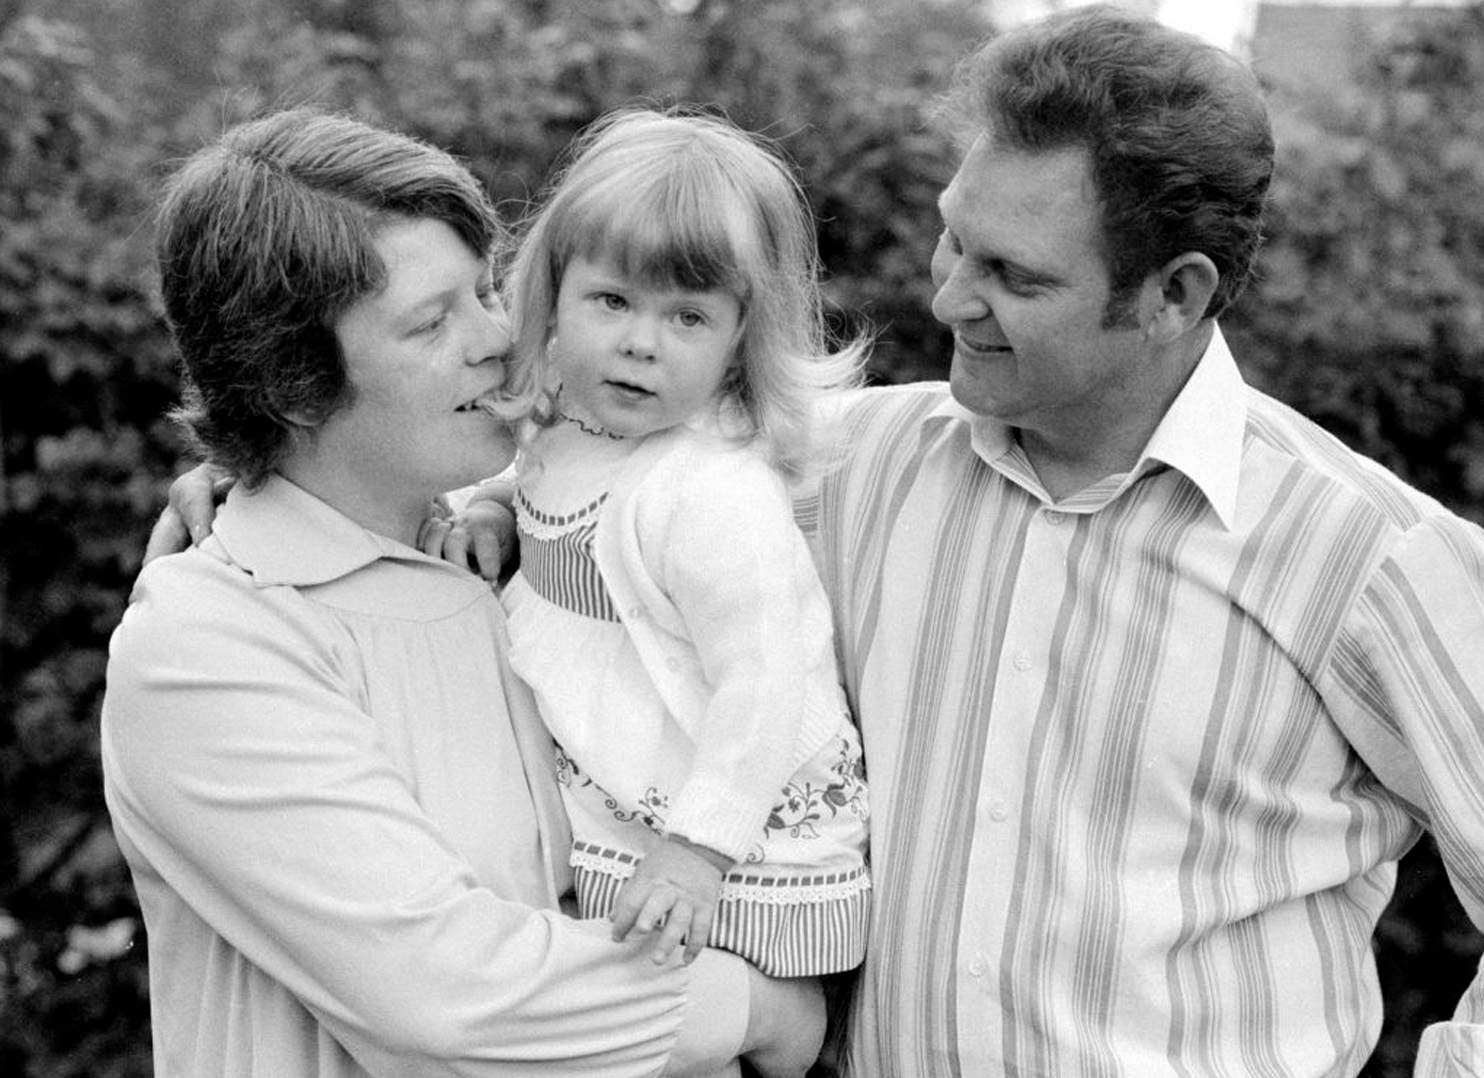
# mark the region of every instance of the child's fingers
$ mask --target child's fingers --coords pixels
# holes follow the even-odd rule
[[[452,522],[446,518],[435,516],[429,516],[422,521],[416,541],[417,548],[430,557],[442,559],[445,542],[452,528]]]
[[[685,940],[684,963],[688,965],[696,959],[708,941],[714,917],[714,906],[703,903],[697,905],[692,915],[689,930]]]
[[[469,532],[462,526],[456,523],[445,534],[441,556],[443,560],[462,567],[469,566],[470,540]]]
[[[472,535],[473,557],[471,563],[481,576],[490,581],[497,581],[503,572],[505,557],[505,548],[500,537],[486,530],[482,530]]]
[[[668,920],[672,918],[676,908],[686,900],[672,887],[662,885],[653,889],[645,901],[634,923],[635,929],[642,933],[647,933],[666,926]]]
[[[673,905],[666,911],[660,934],[650,953],[651,959],[657,965],[665,964],[687,935],[692,923],[692,906],[683,896],[677,898]]]
[[[613,925],[612,937],[614,941],[623,941],[634,928],[650,894],[650,887],[631,880],[620,889],[609,917]]]

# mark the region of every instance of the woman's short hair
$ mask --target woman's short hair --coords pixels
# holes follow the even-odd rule
[[[263,480],[295,442],[353,398],[333,324],[349,307],[385,286],[386,270],[373,241],[387,222],[427,218],[447,223],[477,255],[488,256],[504,236],[487,194],[464,165],[432,145],[343,116],[301,108],[281,111],[237,126],[188,158],[167,183],[157,220],[156,248],[165,314],[183,364],[183,403],[173,414],[198,452],[251,487]]]
[[[1248,281],[1261,238],[1262,216],[1273,166],[1273,140],[1261,89],[1253,74],[1229,54],[1197,37],[1105,4],[1074,9],[1000,34],[960,64],[952,86],[939,103],[939,115],[968,139],[985,133],[1007,148],[1032,152],[1085,147],[1100,202],[1113,299],[1109,307],[1118,307],[1146,276],[1179,254],[1194,251],[1210,256],[1221,277],[1205,313],[1214,318],[1229,306]]]

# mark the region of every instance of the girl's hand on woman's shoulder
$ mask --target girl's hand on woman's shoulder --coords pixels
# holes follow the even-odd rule
[[[513,484],[501,477],[479,485],[469,496],[461,509],[454,510],[445,499],[434,505],[434,512],[424,521],[417,544],[423,553],[469,569],[492,582],[503,581],[515,570],[517,550]]]

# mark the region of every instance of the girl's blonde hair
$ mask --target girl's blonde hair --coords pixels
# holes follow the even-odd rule
[[[834,351],[824,321],[814,223],[801,187],[778,150],[723,118],[688,108],[622,108],[598,120],[574,140],[535,214],[529,218],[507,278],[517,380],[534,402],[542,389],[542,368],[563,272],[575,258],[608,258],[628,276],[662,287],[725,291],[740,300],[744,315],[736,347],[738,362],[722,391],[779,469],[796,476],[817,459],[817,409],[822,396],[858,383],[869,341],[861,337]]]

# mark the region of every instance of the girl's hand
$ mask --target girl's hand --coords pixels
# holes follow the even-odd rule
[[[418,537],[418,547],[426,554],[472,570],[488,580],[497,582],[507,575],[507,563],[513,569],[516,546],[514,513],[512,508],[513,488],[503,481],[497,480],[483,485],[473,494],[462,512],[450,513],[445,504],[435,504],[435,512],[424,521]]]
[[[670,835],[639,863],[634,874],[619,891],[611,917],[615,941],[625,939],[631,930],[647,933],[661,929],[650,956],[656,964],[663,964],[684,940],[683,961],[689,965],[705,945],[710,932],[723,875],[733,862],[729,857]]]

